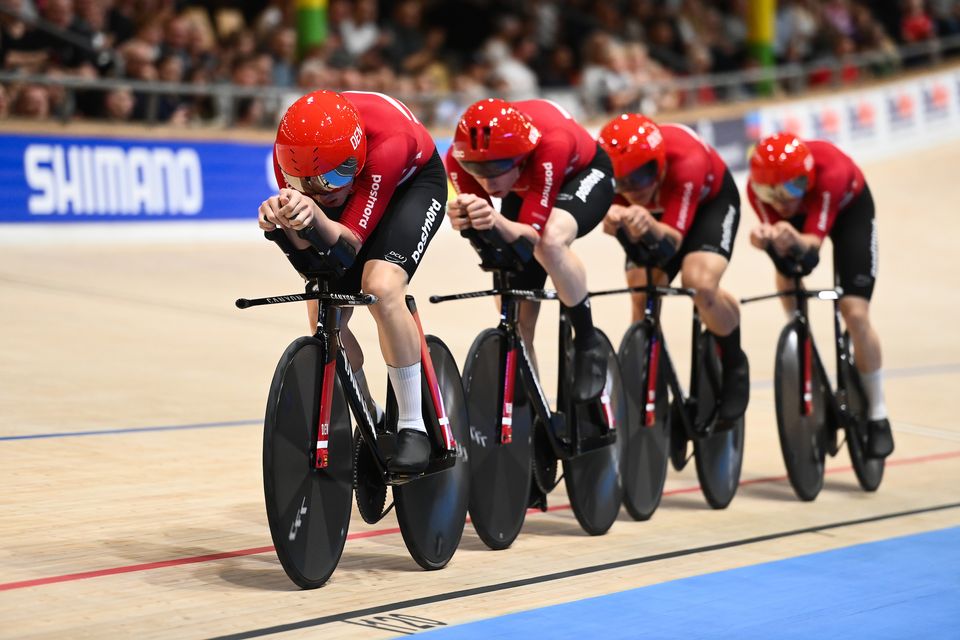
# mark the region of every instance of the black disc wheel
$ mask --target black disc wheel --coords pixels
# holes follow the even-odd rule
[[[885,459],[866,456],[867,447],[867,432],[866,423],[868,404],[860,375],[854,365],[853,354],[849,334],[844,333],[844,346],[851,358],[841,364],[841,370],[846,396],[848,420],[845,426],[846,440],[855,474],[862,489],[871,492],[876,491],[881,483],[885,467]]]
[[[819,368],[814,361],[809,363],[812,377],[811,413],[803,416],[803,345],[801,340],[804,330],[797,320],[787,325],[780,334],[776,353],[774,386],[777,422],[781,450],[790,483],[799,498],[806,501],[814,500],[823,487],[825,466],[826,418],[826,391],[827,383],[819,374]]]
[[[270,389],[264,422],[263,459],[264,492],[269,527],[278,558],[290,579],[304,589],[319,587],[327,581],[337,565],[346,540],[351,511],[353,447],[350,418],[342,388],[335,379],[328,442],[329,465],[323,469],[316,469],[314,463],[322,379],[323,344],[313,337],[302,337],[291,343],[279,361]]]
[[[730,428],[720,431],[711,431],[709,436],[696,438],[694,442],[694,454],[697,473],[702,492],[709,505],[715,509],[722,509],[727,507],[735,495],[739,485],[744,449],[744,418],[740,417]],[[697,406],[698,410],[697,425],[715,420],[717,400],[721,381],[721,369],[715,341],[712,335],[704,331],[700,343],[700,358]]]
[[[397,510],[397,516],[403,539],[411,555],[420,566],[428,570],[440,569],[447,564],[458,547],[465,524],[469,497],[469,469],[466,446],[469,438],[469,428],[466,400],[459,370],[453,357],[444,343],[434,336],[427,336],[426,341],[453,436],[458,446],[455,464],[449,468],[394,487],[393,492]],[[426,425],[436,421],[432,407],[432,400],[425,376],[423,376],[423,414]]]
[[[648,384],[648,348],[651,327],[646,323],[638,321],[628,329],[621,344],[619,351],[625,397],[628,403],[627,422],[621,426],[617,436],[622,439],[620,469],[623,488],[623,504],[630,515],[637,520],[646,520],[650,518],[660,503],[667,473],[670,439],[670,404],[667,395],[667,381],[662,370],[657,377],[656,395],[652,415],[652,423],[648,427],[645,409]]]
[[[575,517],[583,529],[592,536],[606,533],[617,518],[623,495],[619,469],[622,443],[618,438],[612,443],[581,454],[563,462],[565,484]],[[628,408],[617,356],[609,340],[601,331],[597,330],[607,361],[607,377],[601,398],[607,398],[612,416],[614,433],[619,437],[619,431],[627,425]],[[571,432],[579,432],[581,440],[601,436],[608,432],[602,401],[598,400],[590,403],[576,404],[566,419],[577,421]],[[569,359],[563,370],[572,373],[572,348],[567,355]]]
[[[472,344],[465,363],[463,376],[469,419],[470,518],[477,534],[488,547],[496,550],[508,548],[522,529],[530,494],[531,472],[531,445],[532,425],[530,402],[517,402],[517,397],[524,392],[518,370],[515,377],[515,399],[512,417],[512,443],[500,444],[498,437],[502,408],[499,404],[503,388],[502,364],[505,360],[506,337],[500,330],[488,329],[481,333]]]

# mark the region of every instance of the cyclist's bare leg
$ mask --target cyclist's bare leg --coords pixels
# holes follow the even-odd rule
[[[586,269],[578,256],[571,251],[570,245],[576,239],[578,228],[575,218],[567,211],[554,208],[548,220],[542,235],[534,250],[534,255],[550,276],[558,293],[561,302],[567,306],[573,306],[581,302],[587,294]]]
[[[881,347],[879,338],[869,318],[869,301],[863,297],[847,295],[840,298],[839,307],[853,344],[857,369],[862,373],[869,373],[880,369],[882,365]]]
[[[361,346],[349,326],[349,322],[353,314],[353,308],[349,307],[344,307],[341,311],[340,340],[343,347],[346,353],[347,358],[354,372],[361,370],[364,363],[364,355]]]
[[[727,259],[719,254],[703,251],[695,251],[685,256],[682,266],[682,286],[695,289],[694,302],[707,329],[715,338],[720,348],[723,373],[720,397],[720,418],[726,420],[736,419],[745,412],[749,399],[749,367],[748,360],[741,346],[739,325],[740,319],[738,302],[730,293],[720,288],[719,283],[728,263]]]
[[[599,351],[600,339],[594,329],[590,304],[587,294],[586,269],[578,256],[571,251],[570,246],[577,236],[578,226],[573,214],[554,207],[534,251],[534,255],[550,276],[556,288],[560,300],[566,308],[566,313],[574,329],[574,399],[581,402],[596,398],[602,390],[606,376],[606,360]]]
[[[405,271],[397,265],[382,260],[371,260],[365,265],[362,277],[362,290],[378,297],[378,302],[369,308],[377,324],[380,347],[386,364],[393,367],[404,367],[420,362],[420,345],[419,336],[414,319],[407,308],[405,299],[408,276]]]
[[[535,331],[540,309],[540,303],[535,301],[521,301],[519,311],[519,330],[534,368],[535,372],[539,373],[539,369],[535,350],[534,349],[534,341]]]
[[[377,325],[380,345],[390,380],[396,394],[398,406],[398,451],[390,466],[395,470],[418,471],[425,467],[429,458],[430,446],[422,416],[421,396],[420,340],[416,324],[406,305],[405,296],[408,277],[405,271],[397,265],[381,260],[370,260],[364,267],[362,278],[362,291],[378,296],[378,302],[369,307]]]
[[[683,286],[695,289],[694,302],[707,329],[718,336],[726,336],[739,326],[740,320],[739,306],[737,301],[730,293],[718,287],[720,280],[728,264],[728,260],[719,254],[703,251],[696,251],[689,254],[684,258],[681,277]]]
[[[855,362],[868,400],[867,416],[868,442],[868,454],[873,457],[885,457],[894,450],[893,436],[887,416],[883,387],[882,357],[879,338],[869,318],[869,301],[861,296],[848,295],[840,298],[839,303],[840,311],[853,344]]]

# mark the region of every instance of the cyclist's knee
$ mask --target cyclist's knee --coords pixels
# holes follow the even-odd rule
[[[696,290],[695,299],[701,304],[711,306],[715,303],[718,295],[719,283],[719,274],[712,269],[697,265],[693,265],[689,268],[685,265],[682,275],[682,283],[684,287]]]
[[[852,297],[845,297],[840,299],[840,311],[846,325],[851,332],[860,332],[868,330],[870,326],[869,309],[869,305],[866,300]]]
[[[362,280],[362,288],[364,292],[378,297],[378,303],[370,307],[372,313],[376,316],[380,310],[385,310],[404,303],[406,288],[406,273],[393,265],[389,265],[394,269],[365,269]]]
[[[562,260],[568,246],[566,240],[559,234],[551,234],[545,233],[540,239],[534,249],[535,257],[543,264],[556,264]]]

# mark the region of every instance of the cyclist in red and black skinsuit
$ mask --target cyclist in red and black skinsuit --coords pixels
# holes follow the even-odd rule
[[[667,284],[680,272],[683,286],[695,289],[694,302],[707,328],[715,337],[720,348],[723,371],[719,415],[721,425],[730,425],[745,412],[749,399],[749,365],[740,343],[740,314],[737,299],[718,285],[730,259],[740,218],[740,196],[732,176],[717,152],[686,126],[674,124],[658,125],[641,114],[624,114],[614,118],[600,131],[599,142],[610,156],[615,169],[617,196],[604,220],[604,231],[614,236],[621,227],[632,241],[653,245],[652,253],[657,265],[653,272],[657,284]],[[626,280],[630,286],[645,286],[647,271],[627,258]],[[633,296],[633,321],[642,320],[645,304],[644,295]]]
[[[574,397],[582,402],[599,396],[605,381],[606,361],[598,349],[600,342],[593,325],[583,263],[570,249],[571,242],[592,230],[602,219],[613,198],[612,166],[608,157],[581,125],[559,106],[549,100],[506,101],[488,98],[469,106],[460,119],[447,159],[447,170],[459,195],[448,203],[447,210],[454,229],[495,229],[508,243],[522,237],[534,244],[535,264],[527,265],[516,285],[522,288],[542,288],[549,273],[574,328],[575,372]],[[531,350],[539,304],[523,301],[520,313],[520,331]],[[490,197],[502,198],[500,212],[493,207]]]
[[[861,375],[869,403],[867,452],[873,457],[885,457],[892,452],[894,445],[883,394],[881,349],[879,338],[870,321],[869,308],[877,272],[877,232],[874,202],[861,170],[852,160],[834,145],[825,141],[803,141],[790,134],[778,133],[759,141],[751,156],[748,197],[762,224],[751,231],[751,244],[771,254],[777,269],[777,286],[780,291],[793,288],[787,260],[799,262],[807,273],[817,265],[823,240],[829,235],[833,245],[834,278],[842,291],[839,306],[856,353],[856,365]],[[786,309],[791,311],[789,298],[783,298]]]
[[[341,292],[362,291],[376,295],[380,301],[369,307],[377,323],[381,348],[399,405],[398,452],[389,465],[393,471],[417,472],[426,467],[431,447],[421,415],[420,342],[416,325],[405,304],[405,291],[437,229],[447,190],[445,170],[430,134],[405,105],[390,97],[379,93],[315,91],[297,100],[287,111],[279,125],[274,152],[274,166],[280,191],[259,206],[260,227],[268,231],[281,226],[300,251],[309,245],[294,232],[311,225],[331,247],[341,239],[357,250],[356,262],[333,286]],[[362,367],[363,355],[359,344],[347,326],[351,311],[345,308],[340,337],[353,366]],[[317,322],[317,303],[309,303],[312,333]],[[356,375],[369,398],[361,368]]]

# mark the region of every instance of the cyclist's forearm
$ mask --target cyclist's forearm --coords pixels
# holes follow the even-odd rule
[[[502,216],[498,216],[496,228],[504,240],[511,243],[522,237],[526,239],[535,245],[539,240],[539,235],[535,229],[529,225],[509,220]]]
[[[822,243],[822,239],[815,235],[811,234],[800,234],[798,238],[798,244],[803,252],[807,252],[811,251],[818,252]]]
[[[664,238],[665,237],[669,239],[675,247],[679,247],[682,243],[683,237],[682,233],[678,230],[668,225],[661,222],[655,222],[657,232],[660,238]]]

